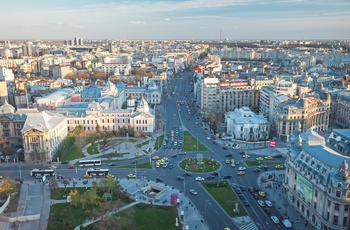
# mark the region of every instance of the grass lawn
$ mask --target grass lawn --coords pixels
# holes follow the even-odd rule
[[[95,142],[95,143],[91,145],[87,148],[87,152],[91,155],[100,153],[98,151],[98,143]]]
[[[247,166],[251,167],[255,166],[264,165],[275,165],[282,164],[285,162],[279,161],[280,162],[267,160],[262,161],[250,160],[241,160],[244,161],[247,165]]]
[[[70,146],[68,150],[64,152],[62,152],[61,159],[61,161],[68,161],[84,157],[84,156],[81,151],[78,147],[75,141],[74,144],[71,146]]]
[[[204,173],[211,172],[215,171],[219,169],[221,164],[215,160],[207,158],[203,158],[203,164],[199,163],[196,158],[187,158],[183,160],[182,160],[180,164],[180,167],[185,170],[187,171],[194,172],[200,172]]]
[[[110,154],[105,154],[95,158],[109,158],[120,157],[124,157],[122,156],[129,153],[108,153]]]
[[[203,182],[202,184],[204,187],[230,216],[233,217],[242,216],[246,216],[248,215],[246,211],[237,197],[231,187],[227,181],[223,181],[220,183],[220,187],[217,187],[217,183],[213,182]],[[235,214],[233,211],[234,208],[235,210],[236,202],[238,202],[238,208],[241,212],[239,214]]]
[[[184,131],[184,143],[182,149],[182,151],[188,152],[189,151],[202,151],[200,152],[206,151],[210,151],[208,148],[195,138],[194,138],[190,132],[186,131]],[[197,145],[198,143],[198,147],[197,149]]]
[[[162,136],[158,136],[155,143],[154,149],[157,150],[161,148],[162,147],[163,139],[164,139],[164,135],[160,135]]]
[[[80,194],[86,191],[86,189],[82,187],[72,188],[68,188],[68,186],[65,190],[65,188],[59,188],[55,191],[52,191],[51,194],[51,199],[58,200],[66,199],[64,198],[69,195],[70,190],[76,189]]]
[[[139,149],[140,148],[145,145],[148,145],[150,141],[148,140],[146,141],[136,145]]]
[[[149,162],[144,162],[146,163],[138,163],[136,164],[136,168],[152,169],[152,167]],[[131,165],[120,166],[119,168],[135,168],[135,164],[129,164]]]

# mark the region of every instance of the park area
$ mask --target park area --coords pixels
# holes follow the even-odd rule
[[[181,161],[180,163],[180,167],[185,170],[187,171],[194,172],[200,172],[204,173],[211,172],[218,170],[220,167],[220,163],[214,159],[210,158],[197,157],[193,157],[191,158],[187,158]]]

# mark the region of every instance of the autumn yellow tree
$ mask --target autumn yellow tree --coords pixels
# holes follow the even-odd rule
[[[16,189],[16,182],[12,179],[9,177],[5,178],[0,184],[0,197],[5,197],[10,194],[14,192]]]

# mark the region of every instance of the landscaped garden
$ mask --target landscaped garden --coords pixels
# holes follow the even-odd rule
[[[283,164],[283,161],[266,161],[268,160],[263,161],[249,160],[245,160],[243,161],[247,164],[246,165],[250,167],[264,165],[274,165]]]
[[[235,194],[231,187],[227,181],[221,181],[219,184],[214,182],[204,182],[202,183],[204,187],[221,206],[228,214],[229,216],[233,217],[242,216],[246,216],[248,215],[246,211],[240,201]],[[239,211],[239,213],[234,213],[234,209],[236,208],[236,204]]]
[[[205,158],[199,159],[201,158],[192,157],[194,158],[189,158],[183,159],[180,163],[180,167],[185,170],[192,172],[204,172],[202,173],[212,172],[218,170],[220,167],[220,163],[214,159],[209,158]]]
[[[182,151],[188,152],[189,151],[202,151],[200,152],[206,151],[210,151],[209,149],[194,137],[193,137],[191,133],[187,131],[184,131],[183,133],[184,137]]]

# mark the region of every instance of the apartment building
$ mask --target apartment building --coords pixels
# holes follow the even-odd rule
[[[309,129],[319,132],[328,130],[329,123],[330,107],[330,96],[328,93],[323,95],[323,98],[321,99],[315,97],[311,97],[303,98],[296,100],[290,99],[279,104],[276,110],[276,124],[275,122],[277,136],[282,140],[287,141],[289,136],[292,132],[296,124],[299,123],[301,124],[301,130],[304,132]]]
[[[350,92],[343,92],[338,94],[336,106],[337,109],[333,112],[335,112],[335,124],[343,128],[350,128]]]
[[[286,168],[285,177],[283,184],[284,190],[284,201],[287,205],[293,207],[314,229],[341,230],[347,230],[350,223],[350,173],[349,166],[350,160],[349,156],[342,155],[326,146],[324,138],[309,129],[306,133],[302,133],[300,125],[294,129],[289,141],[291,144],[285,164]]]
[[[6,81],[0,81],[0,106],[4,104],[5,104],[5,103],[8,99],[8,94],[7,85]]]

